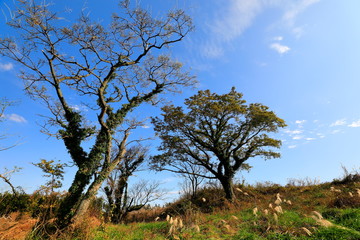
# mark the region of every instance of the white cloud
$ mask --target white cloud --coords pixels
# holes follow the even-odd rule
[[[285,130],[285,132],[291,135],[295,135],[300,134],[304,131],[301,130]]]
[[[230,0],[230,2],[224,10],[221,17],[215,20],[215,21],[210,28],[213,33],[223,41],[227,42],[233,40],[242,34],[252,23],[253,19],[257,16],[261,9],[261,5],[262,5],[260,0],[241,0],[243,1],[235,0]]]
[[[307,121],[305,120],[296,120],[295,123],[301,125],[305,123]]]
[[[270,45],[270,48],[276,51],[280,54],[283,54],[289,51],[291,49],[288,46],[282,45],[278,43],[274,43]]]
[[[297,145],[292,145],[288,146],[289,149],[293,149],[297,147]]]
[[[25,123],[28,121],[25,118],[17,114],[13,114],[15,113],[11,114],[7,114],[5,115],[6,119],[19,123]]]
[[[252,25],[257,16],[267,8],[275,8],[283,10],[279,15],[280,21],[274,24],[280,24],[290,28],[290,31],[294,33],[296,36],[300,36],[304,31],[302,27],[294,26],[295,21],[298,15],[306,10],[307,8],[320,0],[298,0],[294,1],[280,0],[235,0],[221,1],[221,2],[213,0],[208,3],[211,4],[216,5],[214,13],[207,13],[209,17],[200,28],[205,32],[207,36],[196,44],[197,48],[201,50],[201,54],[206,57],[213,58],[217,58],[223,56],[227,48],[240,36]],[[281,54],[288,52],[291,47],[274,42],[270,47]],[[283,36],[276,36],[271,40],[278,42],[283,40]]]
[[[295,27],[292,29],[292,33],[296,36],[294,37],[299,38],[304,34],[304,30],[303,27]]]
[[[315,138],[307,138],[304,140],[310,141],[315,140]]]
[[[295,20],[298,15],[304,11],[310,6],[320,1],[321,0],[302,0],[298,1],[294,1],[297,3],[293,4],[285,13],[284,12],[283,19],[287,24],[292,25],[293,25]]]
[[[353,122],[347,126],[355,128],[360,127],[360,120]]]
[[[282,41],[283,39],[283,37],[281,36],[277,36],[272,39],[275,41]]]
[[[283,22],[289,27],[291,28],[291,32],[294,34],[296,38],[300,38],[304,33],[305,32],[303,27],[295,26],[295,22],[298,15],[305,11],[307,8],[316,3],[320,1],[321,0],[302,0],[298,1],[291,1],[286,10],[282,18]]]
[[[341,130],[334,130],[330,133],[332,134],[336,134],[341,132]]]
[[[76,105],[69,106],[76,111],[79,111],[88,112],[88,108],[84,105],[80,105],[74,104]]]
[[[297,135],[292,138],[292,139],[297,140],[299,140],[303,138],[303,136]]]
[[[325,138],[325,135],[321,133],[317,133],[316,135],[320,138]]]
[[[210,38],[206,40],[206,42],[201,44],[202,46],[202,54],[207,57],[214,58],[222,56],[224,53],[224,49],[226,45],[230,43],[241,35],[252,23],[256,16],[260,13],[263,4],[262,0],[229,0],[222,8],[218,9],[217,13],[207,24],[207,28],[205,31],[209,32]]]
[[[346,123],[346,119],[341,119],[339,120],[338,120],[331,124],[330,127],[341,126],[346,125],[347,121]]]
[[[208,42],[202,45],[202,54],[207,57],[211,58],[215,58],[220,57],[224,55],[224,50],[221,46],[220,48],[220,44],[217,44]]]
[[[2,64],[4,63],[0,63],[0,71],[9,71],[13,69],[14,67],[12,63],[8,63]]]

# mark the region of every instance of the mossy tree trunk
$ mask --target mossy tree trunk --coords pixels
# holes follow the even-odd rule
[[[40,1],[27,1],[17,0],[14,4],[14,14],[8,23],[9,28],[6,35],[0,36],[0,55],[11,59],[23,67],[21,77],[25,84],[25,89],[31,98],[43,102],[49,110],[49,115],[44,122],[42,130],[46,134],[62,139],[74,165],[78,168],[71,186],[61,204],[57,216],[57,224],[60,229],[67,227],[71,222],[85,211],[91,198],[95,196],[102,183],[121,160],[121,156],[115,159],[111,158],[114,139],[123,129],[128,113],[136,109],[140,104],[148,102],[156,104],[155,97],[161,93],[178,91],[179,87],[192,85],[196,82],[188,72],[184,72],[181,63],[171,60],[169,56],[153,53],[182,40],[193,28],[191,20],[182,10],[171,11],[162,19],[153,18],[147,11],[137,6],[131,6],[130,1],[120,1],[120,14],[113,14],[109,25],[103,26],[101,21],[92,21],[87,13],[82,12],[76,22],[63,21],[64,17],[55,12],[53,6]],[[89,150],[83,148],[84,142],[90,139],[96,139]],[[96,123],[92,123],[94,119],[98,119]]]

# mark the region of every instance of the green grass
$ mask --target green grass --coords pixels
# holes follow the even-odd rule
[[[350,209],[330,209],[324,212],[323,215],[326,218],[330,220],[334,223],[340,225],[344,227],[353,229],[357,231],[360,231],[360,209],[354,209],[348,208]]]
[[[316,234],[312,236],[312,239],[321,240],[359,240],[360,238],[360,233],[356,231],[350,229],[350,230],[338,228],[336,227],[332,227],[328,228],[321,228]]]

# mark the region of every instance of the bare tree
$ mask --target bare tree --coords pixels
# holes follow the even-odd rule
[[[189,160],[188,161],[180,162],[178,166],[176,166],[184,180],[181,186],[182,186],[182,191],[185,195],[189,196],[193,199],[195,199],[197,195],[199,188],[204,181],[204,180],[208,178],[203,176],[206,176],[206,172],[203,167],[200,166],[195,164],[190,164]]]
[[[142,180],[135,184],[128,190],[128,184],[125,185],[124,191],[121,197],[123,198],[118,198],[116,202],[113,206],[111,213],[111,222],[115,223],[119,223],[125,219],[128,213],[139,210],[143,208],[150,203],[160,199],[166,195],[166,192],[160,188],[160,182],[153,182],[149,183],[148,181]]]
[[[182,40],[193,28],[190,18],[181,10],[171,11],[163,19],[155,19],[146,11],[137,6],[133,7],[126,1],[119,2],[120,13],[111,15],[111,23],[105,27],[102,22],[91,20],[90,15],[83,12],[75,23],[71,24],[58,14],[52,10],[52,6],[43,2],[18,0],[12,20],[7,23],[13,28],[15,37],[0,37],[0,55],[9,57],[23,67],[20,77],[24,80],[27,92],[33,99],[42,101],[51,113],[44,124],[43,131],[62,140],[78,170],[65,198],[62,202],[57,217],[57,224],[60,229],[67,227],[71,221],[82,215],[104,181],[123,158],[126,152],[126,145],[131,129],[124,130],[118,145],[120,149],[116,157],[112,158],[112,148],[115,136],[129,114],[141,104],[147,102],[156,103],[156,97],[162,93],[179,91],[181,86],[188,86],[194,84],[194,78],[182,70],[182,64],[156,52]],[[92,110],[87,112],[82,111],[78,108],[79,104]],[[92,144],[89,148],[85,148],[83,142],[89,140],[88,144]]]
[[[15,197],[18,196],[18,192],[14,186],[11,182],[10,177],[11,179],[11,175],[15,173],[20,171],[22,169],[20,168],[15,166],[14,169],[11,170],[5,169],[5,171],[4,173],[0,173],[0,179],[1,179],[10,186],[11,189]]]
[[[140,145],[139,145],[128,148],[122,160],[115,169],[109,176],[104,190],[108,200],[109,208],[108,214],[112,222],[118,223],[125,214],[129,208],[128,201],[128,182],[129,178],[133,175],[135,171],[139,170],[139,167],[144,163],[148,149]],[[120,146],[117,150],[113,151],[115,153],[120,150]]]

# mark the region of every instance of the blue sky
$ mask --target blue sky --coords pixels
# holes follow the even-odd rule
[[[167,9],[175,7],[184,8],[193,18],[196,30],[182,42],[171,49],[173,57],[179,60],[192,69],[199,82],[198,89],[187,89],[180,95],[168,95],[167,99],[180,104],[199,89],[209,89],[220,94],[228,92],[232,86],[244,94],[244,98],[249,102],[259,102],[268,106],[287,122],[288,127],[274,136],[283,140],[282,158],[265,161],[261,159],[252,159],[249,163],[254,166],[250,172],[241,174],[248,183],[268,181],[285,184],[289,178],[316,178],[322,181],[330,181],[342,174],[341,165],[345,166],[350,170],[360,167],[360,93],[360,29],[359,0],[340,1],[336,0],[176,0],[169,1],[157,0],[143,0],[138,2],[151,10],[154,15],[159,15]],[[40,127],[36,124],[42,119],[37,115],[46,113],[46,108],[40,104],[29,99],[22,90],[22,82],[16,77],[19,70],[17,65],[4,58],[0,58],[0,96],[17,101],[17,105],[8,109],[5,116],[6,120],[0,129],[8,135],[7,139],[0,142],[2,146],[20,141],[19,145],[9,150],[0,152],[0,170],[5,167],[20,166],[24,169],[12,177],[15,184],[23,186],[25,190],[31,192],[46,181],[41,176],[41,171],[30,164],[41,159],[57,159],[67,162],[69,158],[61,142],[40,133]],[[155,173],[139,172],[136,178],[151,179],[159,179],[165,183],[168,190],[175,193],[178,189],[178,177],[168,173]],[[108,1],[99,5],[99,1],[88,0],[87,6],[94,18],[107,20],[106,16],[114,9],[115,1]],[[84,6],[82,1],[55,1],[57,9],[73,8],[72,14]],[[13,35],[5,25],[5,15],[0,13],[0,35]],[[143,107],[142,112],[148,116],[158,114],[159,110]],[[6,14],[10,0],[0,0],[0,9]],[[142,129],[136,134],[152,135],[151,128]],[[73,171],[68,169],[66,187],[72,179]],[[0,182],[0,190],[6,189],[5,183]],[[157,142],[148,143],[155,147]]]

